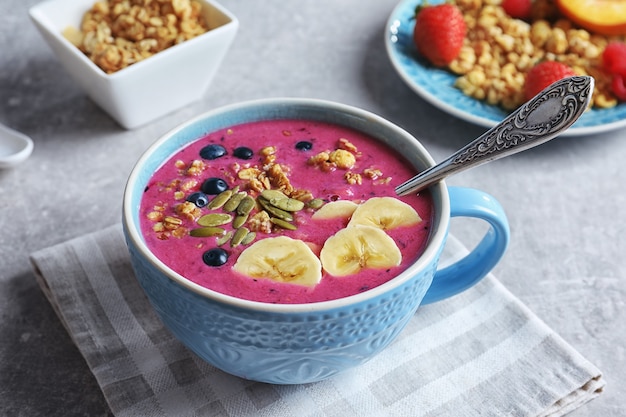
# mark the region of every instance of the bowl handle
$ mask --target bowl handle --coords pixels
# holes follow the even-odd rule
[[[448,187],[451,207],[450,212],[451,217],[467,217],[476,218],[486,221],[490,227],[478,245],[464,257],[450,265],[436,271],[432,283],[421,304],[433,303],[457,294],[473,286],[489,273],[501,259],[509,243],[510,235],[508,220],[500,203],[487,193],[472,188],[456,187]]]

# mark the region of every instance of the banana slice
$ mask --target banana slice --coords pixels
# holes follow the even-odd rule
[[[312,287],[319,283],[322,277],[320,261],[307,244],[302,241],[283,236],[259,240],[247,248],[241,253],[233,268],[238,272],[253,278],[270,279],[276,281]]]
[[[354,212],[348,226],[362,225],[378,227],[383,230],[389,230],[403,226],[412,226],[422,221],[422,219],[413,207],[394,197],[373,197],[358,206]]]
[[[358,206],[358,204],[352,201],[348,200],[339,200],[335,201],[332,201],[324,205],[313,214],[311,218],[318,220],[337,218],[343,218],[348,219],[354,212]]]
[[[356,225],[342,229],[334,235],[327,239],[321,251],[320,256],[322,267],[330,274],[336,276],[342,276],[354,274],[365,268],[386,268],[399,265],[402,259],[400,250],[392,238],[381,229],[373,226]]]

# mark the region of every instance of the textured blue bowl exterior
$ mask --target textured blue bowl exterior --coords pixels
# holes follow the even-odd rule
[[[431,283],[435,268],[434,261],[428,269],[396,289],[373,299],[342,307],[315,312],[285,313],[268,312],[242,308],[206,298],[173,281],[158,268],[141,256],[136,247],[130,243],[131,260],[138,279],[160,318],[173,334],[200,357],[225,372],[251,380],[279,384],[294,384],[316,382],[363,363],[385,348],[403,329],[413,315]]]
[[[129,179],[125,195],[123,225],[133,267],[139,281],[161,320],[180,341],[209,363],[224,371],[248,379],[275,384],[294,384],[315,382],[365,362],[383,349],[400,333],[414,313],[431,284],[450,220],[448,214],[439,214],[433,221],[437,242],[427,256],[422,256],[420,266],[405,274],[385,291],[376,289],[345,299],[311,305],[270,305],[239,300],[201,288],[176,274],[149,253],[139,231],[139,207],[144,189],[154,171],[177,150],[211,131],[250,121],[283,118],[318,120],[345,125],[368,133],[402,153],[420,170],[432,165],[433,161],[421,145],[406,132],[367,112],[351,110],[345,106],[313,100],[277,99],[269,102],[262,100],[218,110],[199,117],[164,135],[139,160]],[[433,188],[436,213],[449,213],[447,189],[443,184]]]

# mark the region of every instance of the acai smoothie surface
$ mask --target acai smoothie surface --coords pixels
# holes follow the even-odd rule
[[[380,285],[395,277],[417,259],[423,251],[430,233],[433,202],[428,192],[398,198],[393,188],[416,174],[415,170],[402,156],[361,132],[337,125],[307,120],[273,120],[241,124],[207,134],[178,151],[154,173],[145,189],[140,208],[141,230],[149,249],[171,269],[203,287],[238,298],[269,303],[311,303],[341,298],[363,292]]]

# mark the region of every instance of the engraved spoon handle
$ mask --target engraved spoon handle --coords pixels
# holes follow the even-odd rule
[[[594,88],[594,78],[587,76],[573,76],[555,82],[508,116],[501,122],[442,162],[429,168],[395,188],[397,195],[404,195],[422,190],[452,174],[537,146],[557,136],[571,126],[587,110]]]

